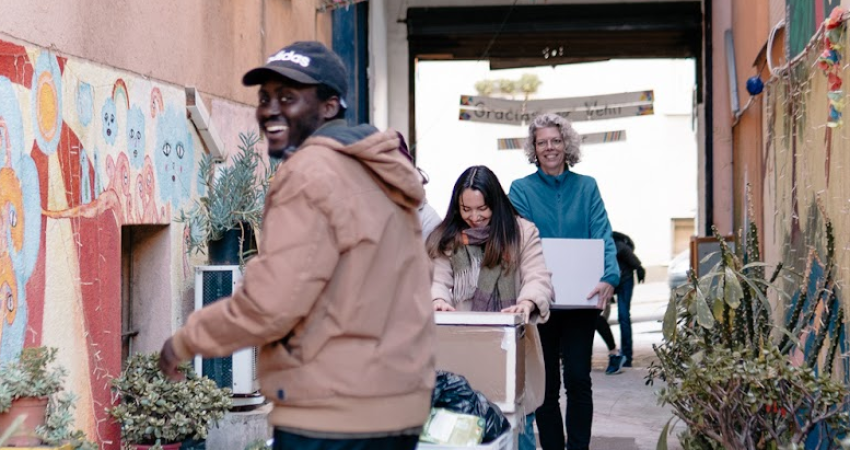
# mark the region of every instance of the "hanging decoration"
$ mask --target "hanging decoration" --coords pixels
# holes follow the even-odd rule
[[[343,7],[347,8],[351,5],[358,3],[366,0],[319,0],[318,3],[317,10],[321,12],[329,11]]]
[[[841,8],[834,8],[824,23],[824,49],[817,61],[817,65],[827,76],[828,90],[827,94],[829,107],[827,125],[831,127],[837,127],[842,125],[842,114],[845,104],[843,97],[840,61],[841,57],[840,53],[845,27],[845,11]]]

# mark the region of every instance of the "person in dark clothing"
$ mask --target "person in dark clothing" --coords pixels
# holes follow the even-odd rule
[[[620,281],[615,290],[618,308],[618,321],[620,326],[622,355],[626,358],[621,367],[632,367],[633,349],[632,330],[631,326],[630,309],[631,300],[635,284],[635,271],[638,283],[643,283],[645,279],[645,270],[641,262],[634,252],[635,246],[631,238],[624,233],[613,231],[612,235],[617,251],[617,260],[620,271]]]

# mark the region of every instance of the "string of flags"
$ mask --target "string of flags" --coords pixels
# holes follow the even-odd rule
[[[653,100],[655,93],[651,90],[593,96],[535,100],[513,100],[480,96],[460,95],[460,103],[459,120],[464,121],[524,126],[539,114],[555,113],[574,122],[650,115],[654,114]]]
[[[837,127],[842,125],[842,114],[845,104],[843,99],[842,80],[840,76],[841,68],[839,63],[841,59],[840,50],[845,28],[844,23],[844,9],[838,7],[833,9],[829,17],[824,22],[824,49],[817,61],[817,65],[827,76],[827,94],[829,107],[828,114],[827,127]]]
[[[522,126],[533,120],[538,114],[555,113],[574,122],[650,115],[654,115],[654,90],[641,91],[593,96],[534,100],[514,100],[490,97],[466,95],[460,95],[460,109],[458,119],[462,121]],[[582,144],[595,144],[624,141],[627,137],[624,130],[582,134]],[[511,150],[522,149],[526,140],[522,138],[503,138],[497,140],[497,149],[502,150]]]

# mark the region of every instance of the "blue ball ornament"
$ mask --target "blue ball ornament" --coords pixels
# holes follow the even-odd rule
[[[757,76],[753,76],[746,81],[746,88],[749,94],[754,96],[759,94],[763,92],[764,85],[763,81]]]

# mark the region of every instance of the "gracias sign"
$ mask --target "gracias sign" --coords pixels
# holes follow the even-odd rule
[[[464,121],[504,124],[521,126],[532,120],[535,116],[545,113],[554,113],[573,121],[584,121],[648,115],[654,114],[653,105],[653,90],[642,91],[595,96],[521,101],[479,96],[461,95],[460,102],[459,120]]]

